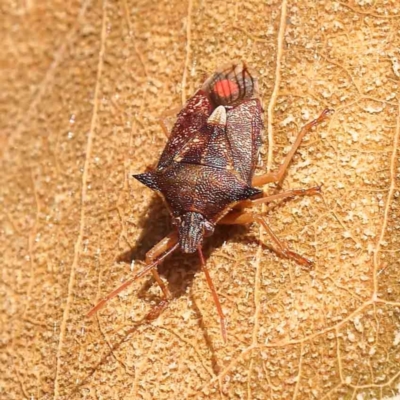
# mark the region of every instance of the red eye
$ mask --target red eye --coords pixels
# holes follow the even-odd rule
[[[218,97],[225,98],[230,98],[238,94],[239,92],[239,86],[234,82],[230,80],[226,79],[218,81],[213,87],[213,91]]]

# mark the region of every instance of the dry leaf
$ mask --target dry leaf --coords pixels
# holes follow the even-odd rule
[[[326,1],[212,1],[208,0],[42,2],[30,0],[2,4],[0,74],[2,172],[1,176],[0,385],[0,399],[387,399],[400,393],[400,296],[399,275],[400,235],[400,165],[399,158],[400,114],[399,81],[396,64],[400,56],[400,9],[396,0],[330,2]],[[269,250],[270,238],[256,227],[219,229],[206,246],[207,261],[229,322],[229,343],[223,346],[216,309],[196,258],[175,254],[160,269],[176,298],[156,322],[142,322],[143,317],[160,298],[160,291],[150,277],[140,279],[91,319],[84,317],[92,305],[139,269],[146,252],[171,229],[167,211],[155,194],[129,177],[155,163],[166,140],[156,119],[178,107],[193,93],[206,76],[221,64],[242,59],[258,74],[264,107],[265,130],[260,169],[276,169],[300,127],[328,106],[337,112],[309,135],[292,164],[283,187],[309,187],[323,183],[323,195],[288,201],[268,213],[270,225],[294,250],[316,261],[309,271]]]

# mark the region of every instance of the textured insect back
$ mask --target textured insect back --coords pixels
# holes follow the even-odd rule
[[[226,127],[227,120],[227,116],[225,107],[223,106],[218,106],[213,112],[209,118],[208,117],[207,124],[209,125],[220,126],[224,128]]]
[[[171,163],[178,152],[204,127],[209,116],[212,112],[212,106],[209,97],[203,92],[200,89],[195,95],[188,100],[184,108],[178,113],[177,120],[170,134],[168,141],[160,158],[157,168],[159,170],[167,167]]]
[[[258,97],[258,90],[257,81],[247,67],[245,63],[222,67],[221,70],[217,72],[203,84],[202,89],[204,91],[208,94],[214,106],[233,106],[238,104],[243,101]]]

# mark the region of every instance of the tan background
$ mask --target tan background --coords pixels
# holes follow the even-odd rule
[[[383,399],[398,395],[400,384],[400,204],[399,136],[400,132],[400,6],[397,0],[302,1],[130,0],[1,1],[0,44],[1,170],[0,399]],[[161,294],[149,276],[138,281],[90,320],[83,315],[94,303],[138,269],[146,251],[171,229],[168,214],[155,194],[128,176],[155,163],[166,140],[156,118],[180,105],[216,67],[234,59],[246,60],[259,76],[265,114],[265,139],[272,139],[270,150],[264,145],[260,168],[276,168],[299,128],[327,106],[337,109],[328,122],[310,134],[296,157],[283,186],[295,188],[324,184],[324,196],[298,199],[283,204],[268,215],[271,227],[297,251],[316,261],[310,271],[269,251],[270,241],[257,227],[220,229],[204,248],[229,324],[229,344],[222,344],[216,311],[196,257],[173,256],[160,268],[176,299],[155,323],[140,321]]]

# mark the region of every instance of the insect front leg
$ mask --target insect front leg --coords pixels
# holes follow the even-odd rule
[[[268,183],[276,183],[280,186],[284,177],[288,167],[302,140],[306,134],[308,132],[315,126],[324,121],[327,117],[333,110],[329,109],[325,109],[318,118],[310,122],[303,127],[297,137],[291,149],[280,166],[276,172],[267,173],[262,175],[253,177],[252,184],[254,186],[261,186]]]
[[[152,264],[155,261],[164,253],[174,245],[176,244],[178,240],[176,232],[173,232],[167,236],[158,243],[150,250],[146,254],[145,258],[146,262],[146,265]],[[170,292],[168,286],[164,284],[158,273],[157,269],[152,269],[151,271],[154,278],[160,287],[166,300],[168,300],[172,297]]]
[[[157,270],[155,268],[151,270],[153,277],[160,287],[163,294],[163,298],[157,305],[153,307],[147,315],[145,319],[152,320],[157,318],[168,305],[172,297],[171,293],[167,285],[163,281],[159,275]],[[151,264],[166,251],[178,242],[177,232],[173,232],[158,243],[150,250],[146,254],[146,264]]]
[[[151,272],[162,289],[165,298],[162,302],[164,307],[157,306],[151,311],[147,317],[149,319],[153,319],[157,316],[154,310],[159,309],[158,315],[167,305],[171,296],[169,290],[162,281],[155,269],[157,265],[161,263],[165,258],[176,250],[179,244],[178,241],[178,237],[176,232],[172,232],[151,249],[146,255],[146,265],[136,274],[131,278],[127,280],[97,303],[86,315],[90,317],[99,310],[104,307],[107,302],[116,296],[135,281],[141,277]]]
[[[237,212],[233,211],[235,212],[230,213],[223,218],[217,223],[221,224],[234,225],[246,225],[255,222],[259,223],[271,237],[271,238],[275,244],[274,251],[279,255],[285,258],[292,259],[298,263],[304,266],[311,266],[313,262],[291,250],[287,244],[283,242],[279,239],[268,225],[265,219],[262,217],[250,212]]]

